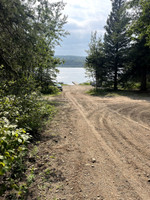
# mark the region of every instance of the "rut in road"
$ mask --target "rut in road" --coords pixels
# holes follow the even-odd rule
[[[122,115],[122,110],[128,108],[121,108],[114,111],[115,103],[112,104],[109,100],[106,100],[98,98],[90,97],[81,93],[79,88],[80,87],[76,86],[76,90],[65,91],[65,95],[79,112],[82,119],[86,122],[87,126],[91,131],[91,135],[88,135],[89,139],[89,146],[90,144],[90,137],[96,137],[97,143],[101,148],[99,148],[99,154],[103,152],[103,156],[109,160],[109,169],[111,169],[111,163],[112,165],[112,169],[115,165],[117,171],[121,172],[122,177],[118,178],[118,183],[122,179],[126,180],[127,185],[122,186],[128,194],[130,189],[136,194],[132,194],[131,190],[129,195],[124,193],[124,199],[143,199],[148,200],[150,197],[150,193],[149,191],[150,187],[146,181],[146,176],[148,176],[150,171],[150,167],[149,156],[150,154],[149,141],[146,136],[149,134],[150,128],[147,123],[140,123],[142,119],[135,121],[135,118],[132,119],[130,112],[126,115]],[[92,151],[88,150],[88,151],[92,156],[94,150],[91,147]],[[115,181],[114,185],[119,188],[119,186]],[[130,108],[136,109],[135,101],[134,106]],[[144,137],[140,138],[142,137],[141,130],[144,134]],[[116,107],[122,103],[121,100]],[[131,102],[126,102],[128,106]],[[140,107],[142,113],[144,111]]]

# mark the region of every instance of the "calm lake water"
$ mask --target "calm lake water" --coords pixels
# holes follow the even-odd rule
[[[65,84],[71,84],[69,85],[74,84],[71,82],[80,83],[81,83],[89,81],[89,78],[86,77],[85,70],[84,68],[58,68],[60,72],[59,73],[57,76],[57,81],[59,82],[63,82]]]

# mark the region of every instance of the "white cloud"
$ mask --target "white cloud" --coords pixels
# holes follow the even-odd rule
[[[109,9],[110,11],[111,5],[110,0],[76,0],[65,0],[63,1],[67,3],[65,10],[65,13],[68,14],[69,18],[67,19],[74,18],[78,18],[82,20],[86,20],[92,17],[93,18],[97,18],[102,17],[102,19],[106,12],[106,16],[108,12]]]
[[[90,36],[92,31],[98,31],[101,35],[104,34],[104,26],[106,23],[106,21],[111,9],[111,1],[109,0],[64,0],[63,2],[67,3],[64,10],[64,14],[68,16],[68,22],[65,26],[65,29],[69,31],[71,35],[71,36],[66,37],[69,39],[64,39],[64,43],[63,41],[62,46],[59,50],[59,46],[56,50],[56,54],[64,54],[62,53],[68,54],[67,53],[67,48],[69,51],[69,44],[71,48],[75,47],[73,52],[75,53],[75,49],[81,48],[85,48],[81,50],[76,52],[76,56],[80,51],[80,53],[85,54],[85,49],[88,49],[88,44],[90,41]],[[61,52],[62,49],[65,48],[65,50]],[[72,41],[74,41],[73,44],[75,45],[72,45]],[[70,51],[68,53],[70,55]],[[66,42],[69,41],[70,43]]]

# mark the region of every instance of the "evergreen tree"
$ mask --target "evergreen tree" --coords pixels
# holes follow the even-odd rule
[[[149,47],[145,45],[146,41],[146,38],[141,38],[143,39],[139,40],[133,45],[132,50],[131,71],[132,71],[131,76],[136,82],[140,82],[140,89],[141,91],[145,91],[147,90],[147,86],[148,76],[150,73],[150,54],[150,49]]]
[[[97,37],[97,32],[93,32],[95,33],[91,34],[91,40],[89,44],[89,50],[87,51],[88,55],[86,58],[85,67],[88,74],[92,77],[93,77],[96,83],[96,87],[101,86],[103,86],[102,85],[106,78],[106,73],[104,65],[105,61],[104,48],[104,46],[100,38]]]
[[[107,63],[106,62],[108,81],[109,81],[113,83],[114,90],[118,90],[118,82],[119,76],[123,71],[124,66],[127,58],[127,54],[129,46],[130,41],[126,31],[127,27],[127,25],[129,22],[129,18],[126,11],[126,1],[124,0],[112,0],[112,10],[107,20],[107,25],[105,26],[106,32],[104,36],[104,40],[105,52]]]
[[[129,7],[135,10],[135,9],[137,10],[136,15],[136,17],[135,18],[133,14],[132,16],[133,20],[132,19],[131,29],[134,33],[136,36],[136,38],[140,39],[145,38],[146,40],[146,46],[147,44],[150,48],[150,17],[150,0],[137,0],[136,3],[132,0],[129,5],[131,6]]]
[[[130,8],[135,10],[136,8],[136,16],[135,14],[131,14],[132,22],[130,26],[129,32],[133,41],[132,49],[131,53],[132,57],[129,70],[126,72],[129,73],[129,78],[133,77],[135,81],[140,81],[140,90],[143,91],[147,90],[147,85],[148,77],[150,73],[150,46],[150,22],[149,18],[150,14],[150,1],[144,0],[138,0],[136,1],[132,0],[130,3]]]

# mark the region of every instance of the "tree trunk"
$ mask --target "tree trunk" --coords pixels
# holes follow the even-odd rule
[[[115,91],[118,90],[118,67],[116,65],[115,67],[114,80],[114,89]]]

